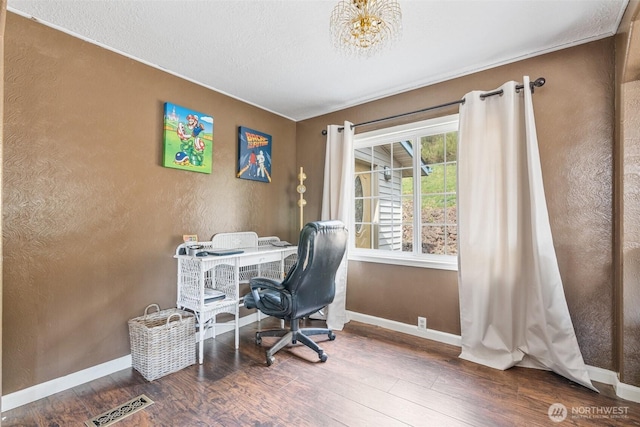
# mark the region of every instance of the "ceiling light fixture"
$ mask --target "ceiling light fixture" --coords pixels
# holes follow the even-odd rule
[[[334,7],[330,21],[330,27],[334,46],[342,52],[352,56],[369,57],[387,47],[400,38],[402,30],[401,22],[402,18],[401,8],[397,0],[342,0]]]

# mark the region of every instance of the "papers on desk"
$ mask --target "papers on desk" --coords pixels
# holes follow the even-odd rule
[[[204,292],[205,304],[216,301],[225,299],[226,295],[222,292],[214,289],[206,288]]]
[[[285,247],[292,246],[289,242],[285,241],[273,241],[275,242],[271,242],[272,247],[273,246],[280,247]]]

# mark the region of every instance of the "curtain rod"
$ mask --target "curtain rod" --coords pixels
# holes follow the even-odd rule
[[[462,99],[418,110],[378,119],[360,123],[352,125],[352,128],[389,120],[397,118],[415,114],[459,104],[464,104],[466,99]],[[535,87],[542,87],[546,82],[546,78],[541,77],[529,83],[531,92],[533,93]],[[496,91],[481,94],[480,97],[483,101],[486,97],[503,94],[503,90],[501,89]],[[524,85],[516,85],[516,92],[524,88]],[[326,129],[322,131],[322,135],[326,135],[327,131]],[[340,132],[345,128],[339,126],[338,131]]]

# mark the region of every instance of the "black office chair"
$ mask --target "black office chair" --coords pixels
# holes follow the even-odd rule
[[[308,336],[313,335],[327,334],[330,341],[335,339],[334,333],[329,328],[299,328],[300,319],[316,312],[332,302],[335,295],[335,276],[346,250],[347,232],[343,223],[339,221],[319,221],[306,224],[300,233],[297,262],[293,265],[283,281],[259,277],[250,280],[251,293],[245,296],[244,303],[246,308],[256,308],[264,313],[290,322],[290,329],[264,331],[256,333],[256,344],[260,345],[263,337],[281,337],[281,339],[266,352],[267,366],[274,362],[274,354],[287,345],[294,344],[298,341],[316,351],[322,363],[327,360],[327,354]]]

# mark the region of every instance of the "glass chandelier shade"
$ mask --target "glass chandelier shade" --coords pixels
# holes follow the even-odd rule
[[[335,47],[340,51],[351,56],[368,57],[388,47],[400,38],[402,31],[402,15],[399,3],[395,0],[342,0],[334,7],[330,21],[330,27],[332,39]]]

